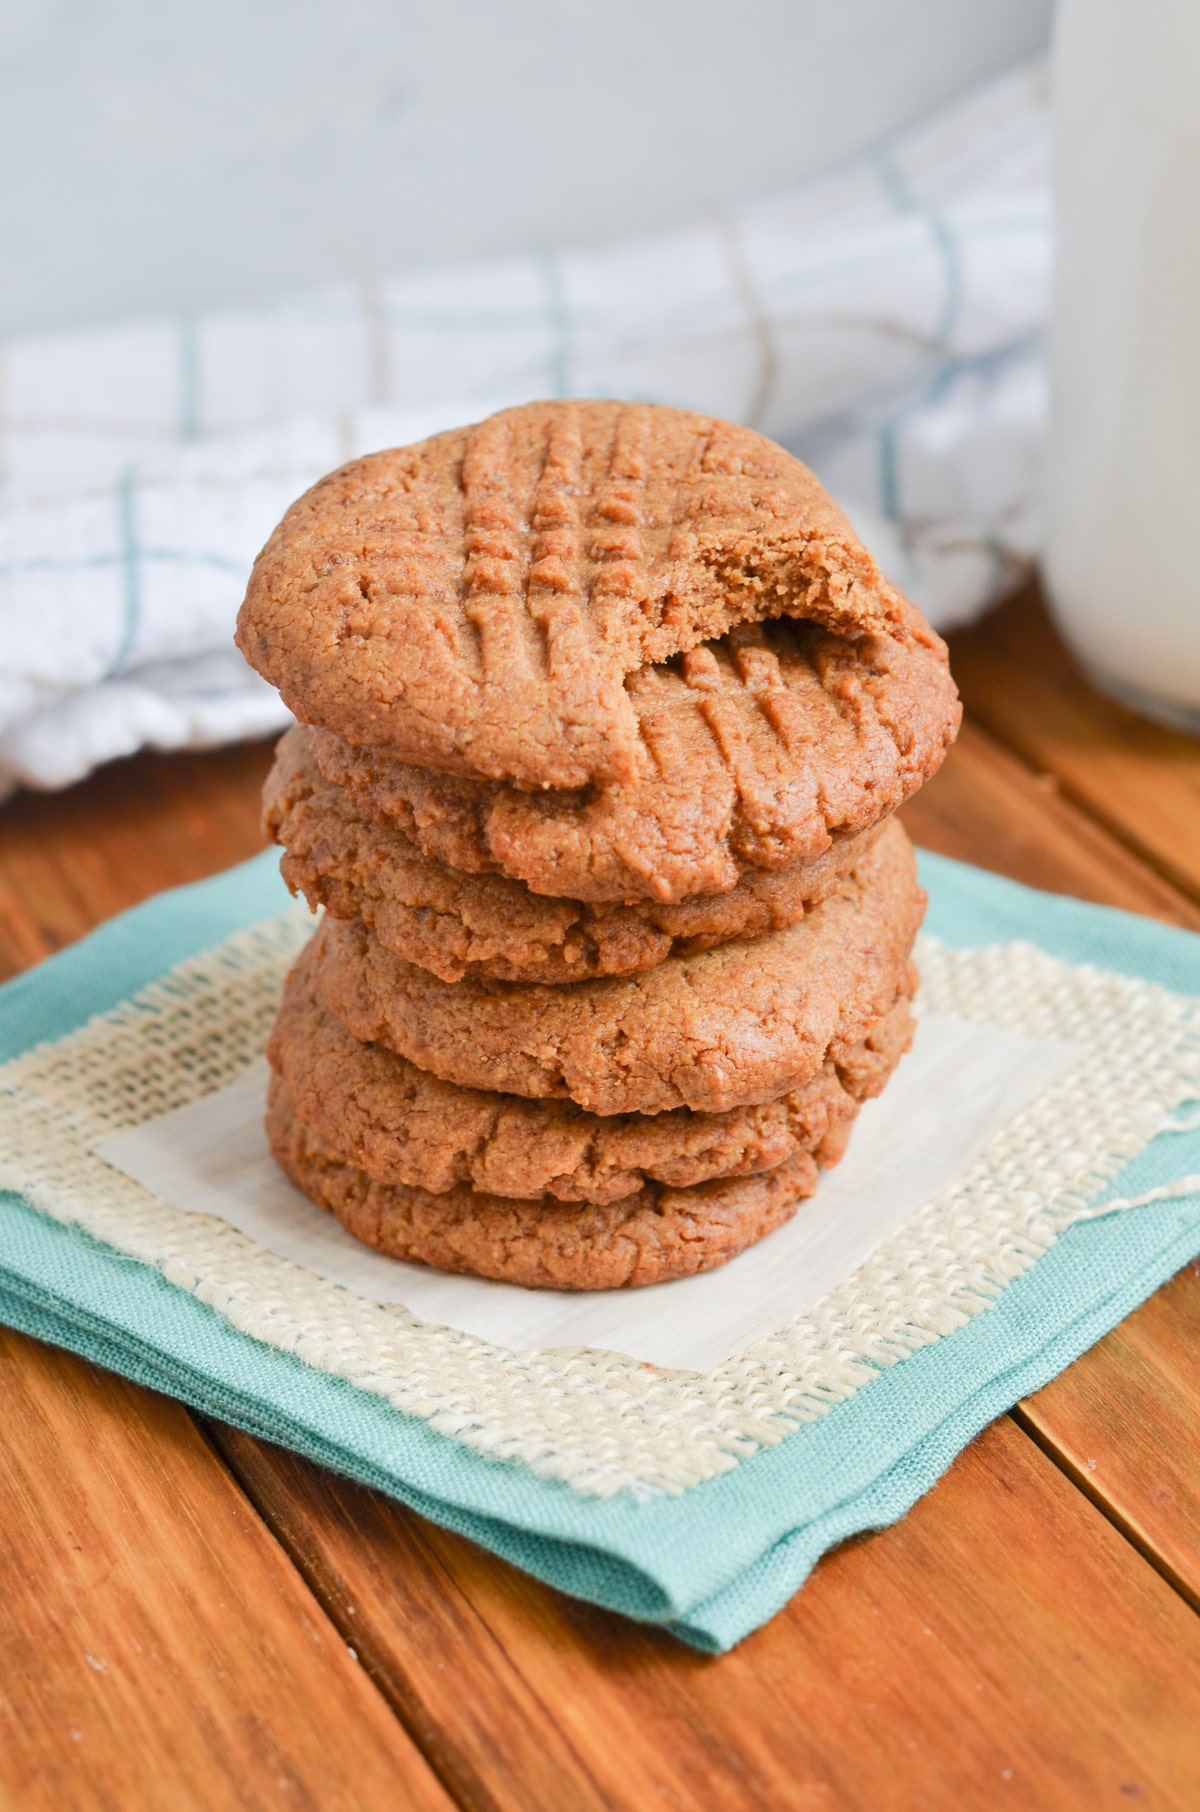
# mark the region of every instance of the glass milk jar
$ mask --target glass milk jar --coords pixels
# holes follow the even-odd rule
[[[1099,687],[1143,713],[1200,732],[1200,0],[1061,0],[1055,41],[1057,263],[1051,343],[1052,411],[1049,527],[1046,572],[1053,609],[1077,657]]]

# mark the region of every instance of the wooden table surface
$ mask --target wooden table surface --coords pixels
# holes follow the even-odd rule
[[[564,1598],[383,1498],[50,1347],[0,1331],[0,1807],[62,1808],[478,1808],[520,1812],[588,1808],[902,1809],[1200,1807],[1200,1266],[1190,1266],[1060,1378],[987,1429],[901,1524],[832,1552],[782,1614],[725,1658],[703,1658],[666,1637]],[[944,770],[903,815],[918,842],[1029,882],[1200,929],[1200,744],[1142,723],[1093,694],[1065,661],[1035,595],[1022,595],[952,644],[968,720]],[[0,965],[13,973],[153,891],[224,868],[259,847],[257,796],[270,751],[260,744],[204,755],[132,758],[55,797],[20,796],[0,810]]]

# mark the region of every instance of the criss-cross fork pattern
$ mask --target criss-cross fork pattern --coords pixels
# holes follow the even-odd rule
[[[625,784],[561,792],[531,791],[422,770],[379,751],[359,750],[323,732],[311,734],[311,750],[325,775],[396,819],[425,852],[461,869],[498,869],[542,892],[594,901],[646,897],[670,900],[733,887],[745,873],[772,872],[821,855],[833,840],[857,835],[910,796],[936,766],[959,720],[955,689],[940,655],[918,637],[835,636],[809,623],[783,619],[735,628],[727,637],[634,673],[625,683],[636,730],[631,776]]]
[[[643,405],[595,402],[527,405],[413,447],[369,456],[331,475],[290,510],[257,563],[241,618],[241,647],[305,721],[461,772],[557,788],[628,779],[635,759],[636,727],[623,676],[723,634],[738,622],[791,613],[839,629],[908,634],[899,602],[807,468],[754,432],[690,413]]]

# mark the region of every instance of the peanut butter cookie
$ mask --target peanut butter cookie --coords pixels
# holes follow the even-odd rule
[[[912,1040],[909,995],[914,977],[906,973],[902,995],[865,1038],[837,1059],[827,1059],[808,1084],[766,1104],[711,1115],[682,1108],[654,1116],[589,1114],[568,1100],[538,1100],[471,1089],[441,1080],[379,1044],[361,1044],[324,1008],[313,987],[311,957],[305,954],[290,975],[267,1055],[289,1088],[296,1116],[335,1153],[380,1183],[414,1185],[439,1194],[463,1184],[494,1195],[607,1204],[636,1194],[650,1181],[685,1188],[716,1178],[761,1173],[806,1150],[824,1162],[843,1145],[862,1100],[879,1093]]]
[[[461,1184],[440,1195],[409,1186],[380,1183],[336,1154],[296,1116],[287,1084],[272,1076],[266,1127],[273,1155],[293,1183],[362,1242],[390,1256],[450,1272],[469,1273],[531,1288],[594,1290],[655,1284],[719,1266],[787,1221],[818,1186],[818,1164],[806,1152],[761,1175],[710,1182],[685,1190],[650,1184],[636,1195],[606,1206],[512,1199],[486,1194]]]
[[[539,788],[629,781],[636,765],[639,730],[624,676],[723,634],[736,623],[792,614],[841,633],[888,634],[903,629],[900,600],[811,472],[781,448],[750,430],[689,412],[652,405],[600,402],[534,402],[406,448],[372,454],[331,473],[291,506],[256,561],[238,622],[237,645],[302,720],[424,765]]]
[[[306,732],[313,756],[329,781],[352,792],[361,809],[398,824],[424,852],[464,872],[501,872],[541,894],[595,902],[648,898],[673,903],[692,895],[732,890],[747,873],[771,873],[806,862],[879,822],[938,770],[962,715],[940,641],[916,626],[911,637],[833,637],[811,625],[783,621],[740,629],[669,664],[643,669],[627,681],[639,728],[633,777],[626,785],[540,793],[438,773],[318,730]]]
[[[862,1039],[895,999],[924,906],[910,844],[893,820],[836,892],[796,924],[748,942],[733,942],[665,962],[637,977],[599,979],[555,987],[467,978],[452,985],[388,952],[363,924],[325,918],[311,946],[313,982],[323,1002],[356,1039],[384,1044],[435,1075],[462,1085],[542,1098],[570,1098],[593,1114],[657,1113],[683,1106],[710,1113],[766,1101],[810,1081],[824,1061]]]
[[[747,871],[734,889],[724,894],[690,896],[680,902],[587,903],[535,894],[525,884],[499,874],[463,872],[423,853],[395,820],[375,819],[358,795],[325,781],[308,751],[308,732],[298,727],[285,734],[264,790],[264,827],[285,849],[280,868],[290,888],[338,918],[361,917],[385,948],[453,983],[465,975],[554,984],[647,970],[673,954],[686,954],[730,939],[751,937],[792,924],[839,886],[881,827],[831,845],[822,855],[780,871]]]

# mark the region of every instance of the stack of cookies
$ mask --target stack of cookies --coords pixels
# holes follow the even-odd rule
[[[655,405],[535,403],[409,448],[372,455],[330,475],[291,508],[257,561],[237,628],[240,648],[296,713],[265,789],[265,814],[289,885],[325,916],[290,976],[270,1048],[269,1136],[276,1159],[299,1187],[365,1242],[396,1257],[536,1287],[594,1289],[659,1281],[719,1265],[787,1220],[843,1151],[860,1104],[883,1088],[911,1039],[912,946],[924,904],[909,843],[890,813],[939,767],[960,715],[943,644],[879,571],[808,469],[753,431]]]

